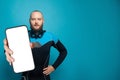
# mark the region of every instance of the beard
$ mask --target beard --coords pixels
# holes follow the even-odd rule
[[[43,23],[41,26],[37,24],[33,25],[33,26],[31,24],[30,27],[31,25],[30,29],[31,28],[30,32],[30,36],[35,38],[39,38],[42,37],[42,36],[45,31],[44,29],[43,31]],[[33,27],[36,26],[38,26],[37,30],[36,28]]]
[[[31,23],[30,25],[31,29],[36,32],[39,31],[43,30],[43,22],[42,25],[40,25],[36,23],[36,25],[35,23],[32,27]],[[39,26],[39,28],[37,29],[33,27],[34,26]]]

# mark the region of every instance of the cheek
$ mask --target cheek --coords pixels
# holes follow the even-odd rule
[[[43,23],[43,21],[40,21],[39,24],[42,25]]]
[[[34,25],[34,21],[31,21],[31,25]]]

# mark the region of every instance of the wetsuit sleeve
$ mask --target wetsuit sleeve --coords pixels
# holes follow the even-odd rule
[[[65,58],[67,54],[67,51],[63,44],[58,40],[56,44],[55,42],[53,46],[59,51],[59,56],[58,57],[52,66],[56,69],[63,61]]]

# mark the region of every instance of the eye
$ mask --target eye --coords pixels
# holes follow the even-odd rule
[[[38,20],[42,20],[42,18],[38,18]]]
[[[35,18],[31,18],[31,20],[35,20]]]

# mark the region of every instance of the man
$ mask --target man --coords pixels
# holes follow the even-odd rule
[[[29,32],[30,41],[31,43],[30,47],[31,45],[34,60],[35,64],[35,69],[31,71],[23,72],[22,75],[22,80],[50,80],[50,76],[49,76],[51,72],[52,72],[62,63],[65,58],[67,54],[67,51],[65,47],[64,46],[56,36],[51,33],[44,30],[43,29],[43,25],[44,21],[43,16],[41,12],[37,10],[36,10],[32,12],[30,16],[30,20],[31,30],[27,31]],[[55,47],[59,52],[59,56],[58,57],[54,63],[55,64],[49,65],[50,49],[51,46]],[[11,52],[13,51],[9,49],[7,40],[5,38],[4,42],[4,46],[6,58],[7,60],[10,64],[15,61],[10,55],[14,54],[14,52]]]

